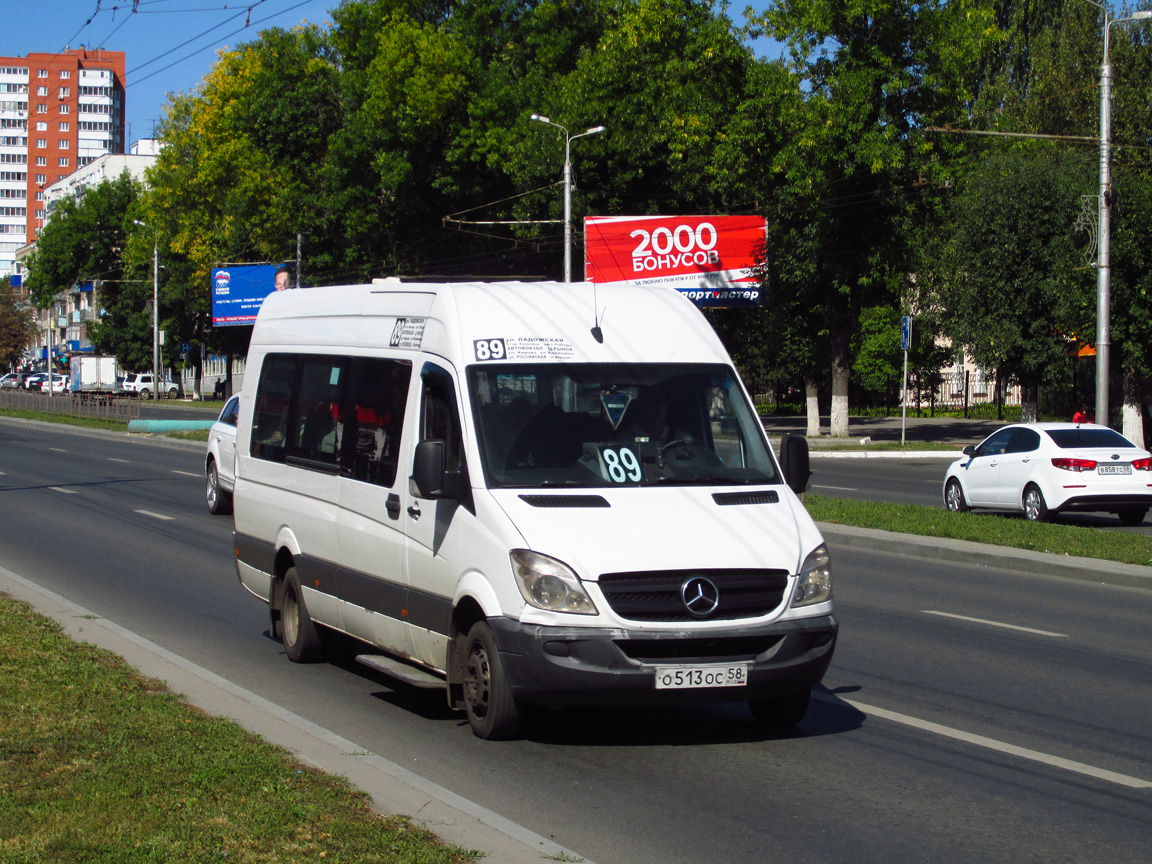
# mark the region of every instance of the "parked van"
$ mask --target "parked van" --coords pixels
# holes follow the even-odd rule
[[[240,582],[270,608],[272,631],[297,663],[320,659],[333,630],[369,645],[357,660],[417,686],[442,688],[481,738],[516,735],[525,706],[745,701],[760,720],[781,727],[799,722],[833,655],[836,635],[829,556],[822,538],[797,496],[809,479],[804,439],[786,439],[790,488],[731,360],[705,318],[688,300],[670,289],[557,283],[415,284],[390,282],[274,293],[265,300],[253,329],[237,427],[234,546]]]

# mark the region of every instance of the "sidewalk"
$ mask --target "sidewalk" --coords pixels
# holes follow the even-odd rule
[[[829,436],[830,421],[827,416],[821,418],[821,437],[807,439],[813,456],[898,458],[921,457],[958,457],[964,446],[978,443],[1006,422],[978,419],[961,419],[946,417],[909,417],[904,420],[903,439],[906,444],[915,445],[931,444],[939,445],[939,449],[887,450],[868,449],[870,444],[900,445],[902,432],[902,417],[897,415],[888,417],[849,417],[849,437],[835,438]],[[779,438],[785,435],[805,435],[808,420],[802,416],[766,416],[761,419],[769,438]]]

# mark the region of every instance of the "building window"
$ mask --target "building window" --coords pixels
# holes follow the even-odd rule
[[[48,94],[46,86],[38,86],[36,92],[36,96],[46,97]]]
[[[59,90],[59,98],[65,98],[70,96],[70,87],[60,87]]]
[[[46,157],[42,156],[38,156],[35,163],[37,167],[45,167],[47,163],[46,162]]]
[[[69,167],[69,157],[59,157],[58,162],[58,167]]]
[[[70,143],[68,139],[58,139],[58,149],[62,150],[69,149]]]
[[[37,113],[43,114],[47,113],[47,105],[44,103],[37,103]]]
[[[42,121],[36,122],[36,131],[42,131],[47,132],[47,123]]]
[[[66,132],[70,131],[70,124],[67,122],[60,122],[58,125],[58,132]]]
[[[47,148],[47,140],[39,137],[36,141],[36,147],[41,148]]]
[[[46,175],[42,174],[37,174],[35,177],[35,182],[39,184],[44,184],[46,181]]]
[[[70,79],[70,74],[71,74],[70,70],[63,69],[59,71],[59,79],[64,80]]]
[[[39,69],[37,72],[37,77],[43,79],[48,78],[48,71],[45,69]]]
[[[61,104],[58,109],[59,114],[64,115],[70,114],[70,106],[66,104]]]

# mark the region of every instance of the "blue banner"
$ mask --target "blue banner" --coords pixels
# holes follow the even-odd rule
[[[211,271],[211,287],[213,326],[227,326],[252,325],[265,298],[275,290],[275,274],[281,265],[267,264],[237,265],[225,268],[216,268]]]

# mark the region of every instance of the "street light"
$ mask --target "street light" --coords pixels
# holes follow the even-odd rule
[[[606,127],[602,125],[590,128],[586,131],[574,136],[570,136],[566,127],[551,121],[548,117],[537,114],[532,114],[530,119],[539,122],[558,128],[565,134],[565,157],[563,173],[564,191],[564,282],[571,282],[571,249],[572,245],[571,204],[572,176],[570,158],[570,145],[573,140],[606,131]]]
[[[159,372],[159,338],[158,315],[158,238],[154,230],[153,279],[153,395],[158,401],[162,381]],[[138,220],[133,220],[135,224],[146,228],[150,227],[145,223]]]
[[[1152,18],[1152,10],[1141,10],[1126,18],[1110,19],[1108,7],[1092,0],[1087,0],[1104,11],[1104,41],[1101,71],[1099,200],[1098,205],[1097,313],[1096,356],[1096,421],[1109,426],[1109,400],[1108,383],[1110,359],[1110,202],[1111,187],[1110,166],[1111,132],[1111,69],[1109,53],[1110,28],[1113,24],[1128,23]]]

